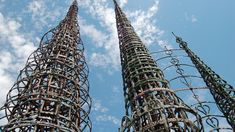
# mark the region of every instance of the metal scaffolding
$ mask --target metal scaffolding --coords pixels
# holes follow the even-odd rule
[[[233,129],[235,129],[235,89],[224,80],[217,74],[208,66],[193,52],[188,48],[187,43],[173,33],[173,34],[176,38],[176,42],[179,43],[180,48],[184,50],[191,59],[192,63],[194,64],[198,71],[201,75],[209,89],[214,99],[221,111],[227,119],[228,123],[230,124]]]
[[[6,101],[5,105],[0,109],[5,111],[5,115],[0,118],[1,120],[5,120],[6,124],[1,126],[1,131],[22,132],[49,132],[53,131],[68,132],[72,132],[91,131],[91,123],[88,115],[90,111],[91,103],[91,99],[89,95],[88,72],[88,68],[85,61],[83,44],[80,37],[79,28],[77,21],[78,6],[76,0],[74,0],[65,18],[60,22],[58,26],[50,30],[42,37],[39,48],[30,55],[28,59],[25,67],[21,70],[16,82],[7,95]]]
[[[116,21],[117,28],[119,41],[120,55],[121,59],[124,93],[125,101],[126,115],[123,117],[121,127],[119,131],[123,132],[126,131],[144,132],[183,131],[203,131],[203,128],[201,118],[197,112],[193,109],[188,106],[169,88],[168,81],[164,79],[164,75],[155,62],[149,54],[147,49],[136,33],[125,15],[120,8],[115,0],[114,1],[115,5]]]

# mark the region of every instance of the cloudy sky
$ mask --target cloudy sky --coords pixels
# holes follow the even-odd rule
[[[172,31],[184,38],[189,43],[189,47],[194,51],[213,69],[232,85],[235,85],[234,75],[235,59],[235,36],[235,16],[234,12],[235,0],[196,0],[179,0],[117,0],[132,23],[136,31],[152,53],[161,50],[165,45],[169,48],[177,48],[178,46],[175,42],[175,40],[171,33]],[[114,8],[112,0],[79,0],[79,23],[81,30],[82,39],[85,46],[86,57],[90,71],[89,77],[90,85],[90,91],[93,101],[92,111],[90,115],[93,123],[93,130],[96,132],[117,131],[121,119],[124,114],[124,103],[119,55],[118,40],[115,25],[115,21]],[[65,15],[72,0],[0,0],[0,96],[0,104],[4,103],[6,94],[13,84],[17,77],[20,69],[22,69],[29,55],[38,47],[40,39],[46,31],[56,26]]]

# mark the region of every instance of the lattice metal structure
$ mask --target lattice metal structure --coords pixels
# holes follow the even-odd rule
[[[185,53],[183,49],[168,48],[166,47],[159,51],[150,53],[152,56],[157,58],[156,61],[164,73],[172,89],[176,94],[178,96],[188,105],[192,108],[196,110],[201,117],[204,128],[204,131],[209,132],[207,131],[214,132],[214,131],[221,132],[233,132],[233,130],[226,120],[225,116],[221,113],[209,90],[200,74],[198,72],[195,66],[191,61],[190,57]]]
[[[91,123],[88,115],[90,111],[91,101],[89,94],[89,86],[87,77],[88,75],[88,68],[85,61],[83,44],[80,37],[79,28],[77,21],[78,6],[76,0],[74,0],[65,18],[60,22],[58,26],[50,30],[42,37],[39,48],[30,55],[28,59],[25,67],[21,70],[16,82],[7,95],[6,102],[4,106],[0,109],[5,111],[5,115],[0,119],[5,120],[6,124],[1,126],[1,131],[22,132],[50,132],[54,131],[59,132],[72,132],[91,131]]]
[[[119,131],[151,132],[180,131],[203,131],[203,128],[200,116],[198,115],[196,111],[192,109],[188,106],[169,88],[168,81],[164,79],[164,76],[162,72],[158,67],[155,62],[149,54],[147,49],[136,33],[125,15],[120,8],[115,0],[114,1],[115,5],[116,21],[119,40],[120,53],[121,59],[124,92],[126,113],[122,120],[122,125]]]
[[[235,89],[224,80],[217,74],[208,66],[193,52],[188,48],[187,43],[173,33],[176,38],[176,42],[179,43],[180,48],[184,50],[191,59],[192,63],[194,64],[198,71],[200,73],[206,84],[209,88],[210,92],[221,111],[227,119],[228,122],[235,131]]]

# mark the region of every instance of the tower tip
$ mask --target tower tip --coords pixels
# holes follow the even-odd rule
[[[113,0],[115,6],[117,6],[118,5],[116,0]]]
[[[73,0],[72,4],[70,6],[66,16],[65,19],[69,19],[75,22],[76,22],[76,19],[78,11],[78,5],[77,0]]]
[[[173,36],[178,37],[173,33],[175,32],[172,32]]]
[[[73,5],[77,5],[78,4],[77,0],[73,0],[72,6]]]
[[[176,33],[172,32],[173,35],[176,39],[177,44],[178,43],[182,43],[183,42],[182,38],[174,34]]]

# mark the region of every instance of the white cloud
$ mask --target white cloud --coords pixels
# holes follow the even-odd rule
[[[16,21],[12,21],[12,20],[7,23],[7,24],[9,28],[10,31],[14,31],[19,29],[21,26],[22,25],[18,22]]]
[[[121,122],[117,117],[109,115],[103,114],[105,115],[100,115],[96,116],[95,120],[96,118],[96,121],[101,121],[108,122],[112,121],[111,122],[116,125],[120,125]]]
[[[146,45],[157,44],[163,48],[165,47],[163,46],[172,47],[166,40],[162,40],[161,38],[164,33],[164,31],[162,30],[157,26],[155,17],[158,12],[159,8],[159,1],[155,1],[155,2],[147,11],[139,10],[132,12],[127,11],[127,15],[132,19],[132,24],[135,29],[135,30],[140,37],[141,39]]]
[[[33,14],[37,15],[35,14],[40,14],[41,12],[42,7],[43,9],[44,3],[42,0],[35,0],[31,2],[30,2],[28,6],[29,12],[30,10]]]
[[[15,57],[19,59],[23,59],[27,58],[30,53],[34,51],[36,47],[34,47],[33,43],[28,39],[27,38],[23,33],[18,32],[18,31],[21,26],[21,24],[17,21],[13,20],[9,20],[6,18],[0,13],[0,34],[1,38],[5,39],[5,42],[8,42],[10,47],[13,48],[11,52],[13,52],[14,55],[15,53]],[[2,43],[3,45],[3,42]]]
[[[128,0],[120,0],[120,6],[123,7],[126,3],[127,5]]]
[[[192,23],[197,22],[199,20],[195,17],[197,16],[192,15],[191,18]]]
[[[188,21],[192,22],[193,23],[197,22],[198,20],[196,16],[192,14],[193,15],[191,15],[186,12],[185,15],[185,20]]]
[[[97,29],[94,25],[89,24],[88,25],[84,19],[83,21],[81,17],[79,21],[81,32],[81,33],[87,36],[92,39],[92,40],[94,43],[96,47],[103,47],[105,42],[107,38],[103,32]]]
[[[107,1],[105,0],[95,0],[97,1],[86,0],[88,1],[84,4],[81,5],[85,8],[88,9],[88,13],[93,16],[93,18],[97,19],[99,23],[98,24],[102,26],[103,29],[106,29],[102,32],[98,33],[104,37],[99,38],[99,42],[102,42],[102,44],[98,44],[100,47],[101,45],[104,50],[103,52],[96,53],[98,52],[93,53],[90,57],[91,63],[95,66],[100,66],[106,68],[108,67],[116,69],[119,67],[120,63],[118,41],[117,37],[116,24],[114,9],[109,7],[108,8]],[[95,35],[91,35],[92,38],[93,36],[93,40],[95,40],[97,36]],[[93,41],[96,45],[97,41]],[[94,28],[92,30],[96,31]]]
[[[0,99],[0,107],[3,106],[4,102],[5,103],[6,96],[9,90],[12,86],[13,78],[8,74],[7,74],[3,73],[5,74],[0,74],[0,81],[1,79],[0,84],[1,88],[1,92],[0,96],[1,94]]]
[[[93,52],[90,58],[90,64],[92,64],[94,66],[106,68],[104,67],[108,66],[106,65],[110,63],[110,59],[104,54],[98,53],[95,52],[94,54]]]
[[[169,49],[173,49],[173,47],[165,40],[159,40],[161,39],[157,40],[158,41],[158,45],[163,48],[167,47],[165,48]]]
[[[115,86],[112,87],[112,92],[116,94],[120,93],[120,91],[121,91],[119,87]]]
[[[32,20],[34,24],[34,27],[40,30],[42,30],[46,25],[47,29],[49,27],[51,28],[52,26],[48,23],[56,21],[58,17],[65,13],[60,13],[62,12],[66,12],[66,10],[64,10],[64,8],[58,6],[58,7],[51,9],[53,8],[49,8],[48,4],[55,6],[55,2],[57,1],[51,1],[47,2],[43,0],[34,0],[29,2],[27,8],[27,12],[32,16]]]
[[[109,109],[105,107],[102,105],[100,100],[94,100],[93,106],[93,110],[99,112],[104,113],[108,111]]]
[[[93,54],[89,57],[92,65],[94,66],[106,68],[111,68],[118,69],[120,66],[120,57],[118,40],[116,26],[116,22],[114,9],[108,6],[106,0],[100,0],[94,1],[88,0],[81,6],[92,16],[99,21],[99,25],[105,30],[101,32],[97,30],[94,25],[87,26],[88,31],[82,31],[86,34],[90,33],[89,37],[91,37],[96,46],[98,45],[99,47],[104,48],[104,51],[92,53]],[[136,31],[138,33],[142,40],[146,45],[154,44],[159,44],[160,46],[164,46],[171,47],[167,41],[160,39],[164,32],[164,31],[159,29],[156,25],[155,16],[157,14],[159,7],[159,1],[157,1],[146,11],[140,10],[132,12],[128,11],[124,11],[129,17],[131,21],[132,19],[132,24]],[[127,0],[122,0],[119,2],[123,5],[127,3]],[[96,41],[99,36],[99,42]],[[94,31],[94,34],[89,32]],[[86,24],[85,25],[86,28]]]
[[[92,109],[93,112],[92,113],[96,116],[94,116],[96,121],[101,122],[110,122],[116,125],[119,125],[121,121],[116,117],[115,116],[111,115],[108,113],[109,109],[107,107],[103,106],[100,100],[98,100],[94,99],[94,101]]]
[[[0,101],[0,108],[5,101],[5,96],[10,88],[12,84],[13,80],[11,75],[6,73],[8,72],[6,71],[10,70],[9,67],[10,67],[12,63],[12,59],[13,57],[9,52],[5,52],[4,51],[0,52],[0,84],[1,88]]]
[[[14,76],[10,73],[17,73],[21,69],[24,64],[30,53],[34,51],[36,48],[33,44],[24,33],[17,31],[20,29],[21,25],[19,22],[11,19],[7,18],[4,17],[0,11],[0,47],[9,47],[10,50],[6,51],[2,51],[0,48],[0,80],[1,91],[0,96],[1,106],[5,100],[6,95],[8,91],[12,86],[15,79],[13,79]]]

